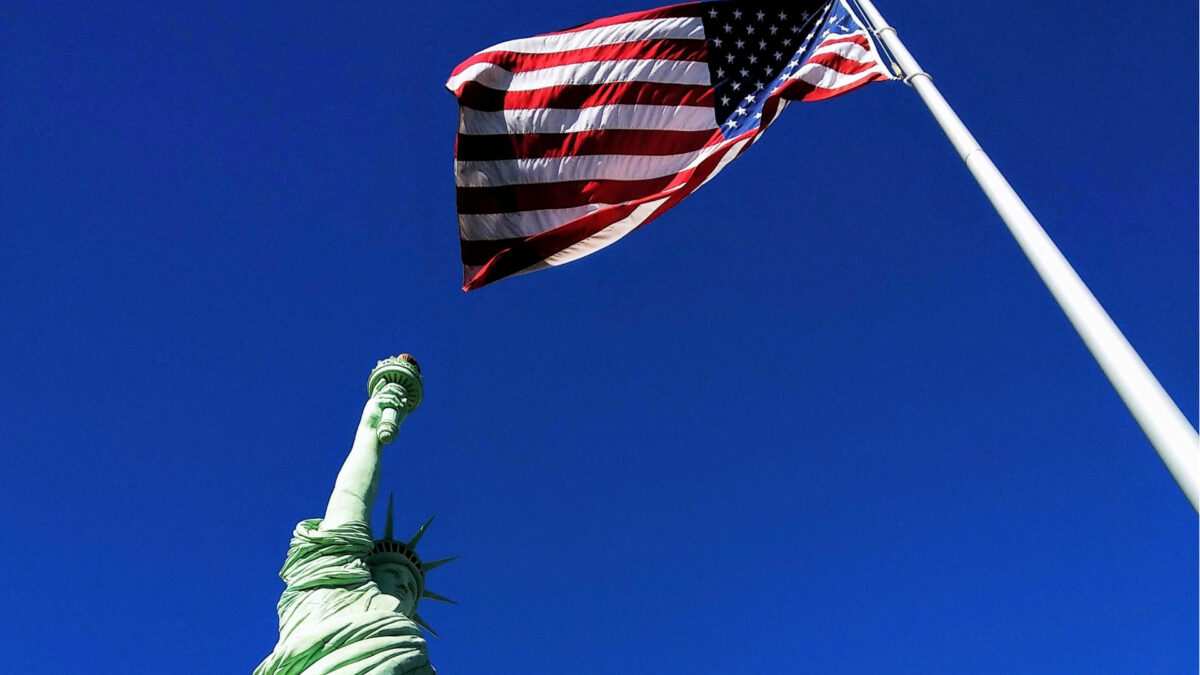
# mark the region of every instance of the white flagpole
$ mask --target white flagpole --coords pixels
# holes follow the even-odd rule
[[[873,32],[895,57],[905,76],[905,82],[917,91],[1069,319],[1195,509],[1200,513],[1200,449],[1196,432],[1065,258],[934,85],[931,77],[924,72],[870,0],[856,0],[873,26]]]

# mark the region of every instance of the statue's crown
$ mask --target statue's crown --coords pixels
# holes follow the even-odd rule
[[[393,527],[394,495],[390,495],[383,539],[375,540],[367,561],[368,565],[395,563],[406,565],[410,570],[418,586],[412,614],[410,618],[431,634],[437,637],[437,633],[416,613],[416,606],[423,597],[457,605],[455,601],[425,588],[425,573],[455,559],[458,556],[427,562],[422,561],[416,551],[416,547],[435,517],[430,517],[406,543],[393,538]]]

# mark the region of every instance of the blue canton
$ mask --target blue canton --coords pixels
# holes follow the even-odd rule
[[[733,138],[762,124],[764,102],[803,66],[810,51],[827,38],[850,34],[863,28],[841,1],[816,0],[786,3],[727,0],[703,3],[701,12],[707,43],[710,78],[713,83],[715,117],[725,138]]]

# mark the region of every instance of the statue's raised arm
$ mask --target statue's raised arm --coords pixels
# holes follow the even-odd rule
[[[351,449],[338,475],[320,529],[327,529],[353,522],[369,523],[369,515],[377,494],[383,446],[394,438],[399,425],[407,415],[421,403],[423,389],[419,366],[410,354],[402,354],[397,357],[380,361],[368,379],[368,392],[370,396],[363,410]]]
[[[352,447],[338,475],[323,519],[303,520],[296,526],[280,576],[286,585],[277,606],[280,638],[271,654],[254,670],[255,675],[372,675],[377,674],[434,675],[420,627],[433,632],[415,611],[421,598],[454,602],[425,588],[425,573],[451,559],[423,562],[415,550],[429,522],[407,541],[394,540],[391,502],[384,537],[374,541],[368,518],[378,489],[383,446],[392,440],[405,416],[419,405],[423,394],[420,371],[413,357],[406,354],[379,362],[368,380],[368,399],[361,416]]]

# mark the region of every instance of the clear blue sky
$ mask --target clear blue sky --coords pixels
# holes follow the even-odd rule
[[[394,489],[404,530],[438,514],[421,550],[462,559],[431,574],[430,587],[462,603],[421,607],[441,636],[429,649],[442,673],[1195,672],[1197,657],[1197,517],[914,93],[900,83],[881,83],[835,101],[790,107],[761,143],[672,212],[608,249],[577,263],[462,294],[452,172],[456,103],[441,85],[455,64],[486,45],[652,4],[618,3],[172,2],[93,3],[8,0],[0,11],[0,356],[1,511],[7,516],[0,673],[248,673],[274,644],[279,567],[295,521],[320,515],[364,401],[365,377],[378,357],[409,350],[424,366],[427,398],[387,454],[382,489]],[[879,0],[883,11],[1187,415],[1197,423],[1197,3],[1087,4],[1002,0],[933,3]]]

